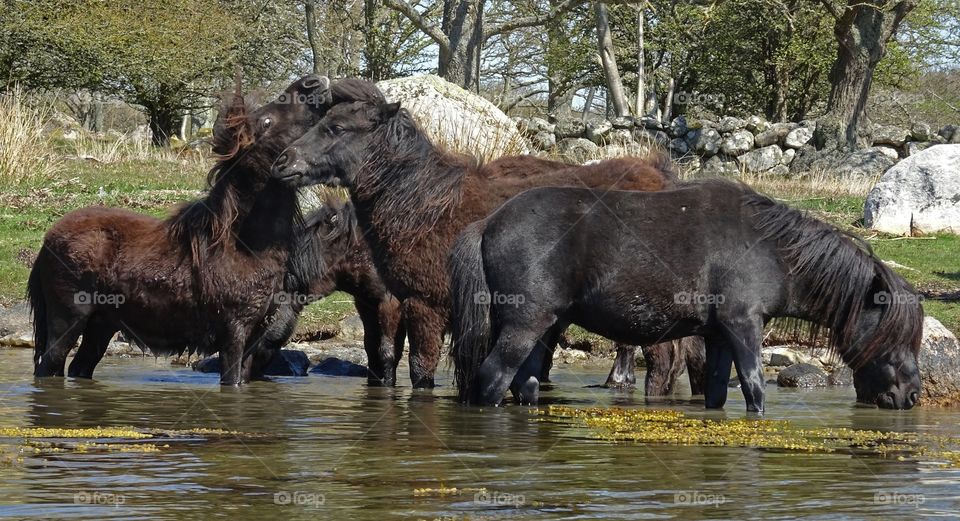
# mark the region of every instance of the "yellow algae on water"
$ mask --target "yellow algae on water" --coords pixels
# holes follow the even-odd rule
[[[73,429],[33,427],[9,427],[0,429],[0,438],[72,438],[76,439],[89,438],[101,439],[106,438],[141,439],[146,439],[154,437],[154,435],[130,428],[106,427],[82,428]]]
[[[592,431],[596,438],[611,441],[653,444],[740,447],[787,451],[828,453],[842,451],[885,456],[896,455],[898,459],[918,459],[931,460],[945,465],[960,466],[960,439],[921,435],[917,433],[885,432],[844,428],[800,428],[785,420],[747,419],[717,420],[686,417],[681,411],[610,408],[590,408],[580,409],[562,406],[550,406],[536,412],[547,420],[572,424]]]

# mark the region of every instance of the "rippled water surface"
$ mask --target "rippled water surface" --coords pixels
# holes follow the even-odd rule
[[[93,382],[56,379],[34,382],[27,350],[0,350],[0,427],[71,427],[126,426],[156,429],[217,428],[269,436],[176,441],[154,453],[92,451],[34,455],[0,465],[0,517],[60,519],[508,519],[618,519],[873,518],[960,517],[960,470],[913,462],[845,454],[796,454],[752,449],[634,445],[602,442],[571,426],[538,421],[527,407],[477,408],[457,405],[445,370],[435,391],[368,388],[362,379],[313,376],[260,382],[238,389],[220,389],[215,375],[202,375],[152,358],[104,359]],[[850,427],[960,435],[960,411],[922,410],[891,412],[855,406],[853,389],[800,392],[768,386],[768,418],[787,418],[802,426]],[[726,410],[709,412],[682,390],[677,400],[646,403],[641,392],[627,393],[584,386],[602,382],[605,373],[556,366],[553,387],[544,393],[544,402],[577,406],[616,406],[678,409],[697,417],[738,418],[746,414],[738,391],[732,390]],[[18,440],[6,439],[2,448],[7,452],[18,450]]]

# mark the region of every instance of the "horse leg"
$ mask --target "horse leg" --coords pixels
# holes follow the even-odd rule
[[[617,352],[615,360],[604,386],[610,388],[621,388],[632,387],[636,385],[635,368],[635,356],[636,346],[616,343]]]
[[[112,337],[117,332],[117,328],[102,323],[94,318],[90,318],[83,332],[82,340],[77,352],[69,366],[68,377],[87,378],[92,378],[93,371],[104,355]]]
[[[443,333],[446,325],[447,310],[434,307],[416,298],[410,298],[403,302],[404,314],[410,340],[410,376],[413,388],[434,388],[434,375],[439,359]]]
[[[63,316],[66,311],[47,308],[46,316],[47,341],[45,346],[37,344],[35,348],[34,363],[35,367],[34,372],[35,377],[64,376],[64,367],[68,355],[75,345],[78,338],[85,327],[87,319],[86,315],[71,315]]]
[[[746,404],[747,412],[764,413],[764,382],[762,362],[760,347],[762,336],[762,324],[747,318],[738,318],[725,323],[724,334],[731,351]]]
[[[364,329],[364,347],[367,357],[368,376],[367,374],[368,385],[377,386],[383,385],[389,386],[394,383],[389,374],[390,369],[393,365],[392,357],[394,352],[391,345],[384,345],[390,340],[385,335],[378,302],[372,301],[362,297],[355,297],[355,306]]]
[[[237,325],[229,325],[228,331],[220,345],[221,376],[220,381],[221,385],[236,386],[244,383],[244,374],[252,369],[248,364],[246,372],[244,368],[244,356],[247,351],[245,348],[248,341],[248,337],[243,328]]]
[[[684,337],[680,341],[686,365],[692,395],[698,395],[703,394],[704,390],[705,366],[705,346],[703,338],[699,336]]]
[[[494,328],[498,333],[494,346],[479,368],[477,375],[475,400],[470,400],[482,405],[499,405],[506,391],[526,361],[531,358],[531,353],[537,348],[539,341],[549,329],[556,324],[556,317],[545,317],[541,319],[529,320],[521,317],[513,323],[506,323]],[[543,353],[534,356],[530,366],[525,367],[525,372],[534,370],[533,364],[537,363],[537,357]],[[523,385],[530,385],[526,382],[519,382]]]
[[[522,405],[536,405],[539,400],[539,381],[537,377],[542,370],[545,363],[544,358],[548,356],[546,345],[541,339],[536,344],[533,350],[517,371],[510,386],[511,393],[512,393],[516,402]],[[545,335],[549,336],[549,332]]]
[[[706,338],[706,383],[704,391],[706,408],[722,408],[726,402],[730,372],[733,364],[733,353],[724,338]]]
[[[676,352],[673,342],[668,341],[649,346],[642,347],[642,351],[645,361],[646,368],[645,385],[645,396],[650,397],[668,395],[672,393],[675,381],[673,370],[675,364]]]
[[[555,353],[555,349],[559,342],[561,336],[568,325],[558,323],[547,332],[539,341],[543,348],[543,352],[541,358],[541,366],[539,372],[539,383],[545,383],[550,382],[549,374],[553,365],[553,358]]]

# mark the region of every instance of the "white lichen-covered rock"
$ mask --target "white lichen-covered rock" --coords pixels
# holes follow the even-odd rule
[[[795,149],[799,149],[808,143],[813,138],[813,129],[806,127],[799,127],[788,132],[784,140],[784,146]]]
[[[936,145],[904,159],[886,171],[867,197],[864,210],[864,220],[867,227],[880,231],[894,234],[933,233],[941,232],[960,233],[960,145]]]
[[[707,127],[691,130],[687,134],[687,140],[693,150],[703,156],[709,157],[717,153],[719,149],[722,139],[721,134],[715,129]]]
[[[740,164],[744,170],[752,172],[764,172],[781,164],[783,152],[778,145],[771,145],[765,147],[753,150],[738,157]]]
[[[486,159],[529,152],[529,145],[512,119],[505,114],[491,102],[435,75],[423,75],[382,81],[377,84],[386,97],[388,101],[401,103],[436,143],[450,150],[471,154]]]
[[[910,136],[910,131],[902,128],[891,126],[877,126],[872,129],[873,145],[884,145],[894,147],[902,147]]]
[[[924,318],[923,331],[923,337],[918,359],[922,382],[921,405],[933,405],[956,406],[960,401],[960,343],[955,335],[934,318],[928,316]]]
[[[736,130],[728,136],[724,138],[721,144],[721,151],[725,154],[732,156],[738,156],[752,149],[754,144],[754,137],[753,133],[747,130]]]

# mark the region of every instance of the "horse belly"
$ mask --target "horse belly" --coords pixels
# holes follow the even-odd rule
[[[635,345],[644,345],[656,343],[669,339],[675,332],[679,323],[685,321],[683,317],[677,317],[663,306],[636,299],[627,303],[620,301],[599,301],[592,299],[576,306],[570,318],[572,322],[591,332],[619,342]]]

